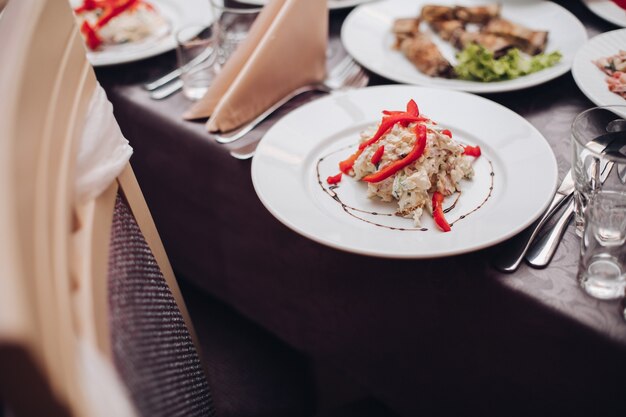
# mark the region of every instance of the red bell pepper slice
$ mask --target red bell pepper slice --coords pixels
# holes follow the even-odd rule
[[[420,124],[415,127],[416,139],[413,148],[406,157],[393,162],[382,169],[374,173],[363,177],[363,181],[371,183],[377,183],[393,175],[400,170],[414,162],[422,156],[425,150],[427,135],[427,129],[425,125]]]
[[[441,193],[437,191],[433,193],[432,202],[433,217],[436,224],[443,232],[448,232],[452,230],[450,226],[445,218],[443,210],[443,203],[444,197]]]
[[[412,98],[407,104],[407,108],[406,111],[397,111],[383,110],[382,114],[387,115],[394,115],[405,114],[415,116],[419,116],[419,109],[416,103]]]
[[[329,176],[326,181],[329,185],[333,185],[338,183],[341,181],[342,177],[342,173],[340,173],[334,176]]]
[[[74,11],[76,14],[80,14],[85,12],[87,11],[91,11],[104,6],[102,5],[106,5],[110,2],[106,1],[98,0],[84,0],[82,5],[78,7],[75,8]]]
[[[479,146],[473,146],[465,145],[463,154],[475,157],[477,157],[481,156],[481,150]]]
[[[376,142],[390,130],[395,124],[400,123],[406,126],[411,123],[421,121],[420,117],[409,115],[405,113],[400,113],[400,114],[384,117],[375,134],[372,138],[364,142],[359,145],[359,149],[364,149],[369,146]]]
[[[613,2],[621,8],[626,10],[626,0],[612,0]]]
[[[380,146],[375,152],[372,157],[371,159],[371,163],[374,165],[378,165],[378,164],[382,158],[384,151],[384,146]]]
[[[97,49],[102,43],[102,39],[98,35],[96,31],[91,27],[87,21],[84,21],[80,29],[81,33],[85,36],[86,43],[88,47],[92,50]]]
[[[445,129],[441,131],[442,134],[448,136],[450,138],[452,138],[452,134],[450,130],[446,129]]]
[[[419,109],[416,103],[412,98],[407,104],[407,106],[406,113],[413,116],[419,116]]]
[[[125,11],[139,1],[137,0],[127,0],[127,1],[106,9],[102,15],[97,22],[96,25],[97,28],[101,28],[105,25],[111,20]]]
[[[350,171],[353,167],[355,162],[361,154],[363,151],[363,149],[358,149],[355,153],[345,160],[339,163],[339,167],[340,171],[348,175],[350,174]]]
[[[411,123],[426,121],[428,120],[419,116],[419,110],[417,105],[414,100],[410,100],[407,104],[407,111],[392,111],[384,110],[383,113],[387,116],[382,119],[377,131],[372,138],[360,144],[358,149],[355,153],[345,160],[339,163],[339,167],[340,171],[349,175],[349,174],[357,158],[360,156],[364,149],[376,142],[386,134],[395,124],[399,123],[406,127]]]

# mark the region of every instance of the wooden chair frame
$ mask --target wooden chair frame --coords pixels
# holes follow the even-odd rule
[[[22,366],[45,379],[41,385],[49,387],[49,400],[40,404],[57,404],[61,414],[69,409],[73,415],[88,415],[88,407],[78,385],[77,338],[88,339],[110,358],[110,349],[106,290],[107,286],[108,249],[114,200],[119,186],[122,190],[178,304],[193,340],[199,350],[192,324],[157,231],[130,165],[107,190],[94,200],[78,206],[75,202],[74,183],[77,150],[89,104],[97,86],[95,75],[87,60],[83,44],[67,0],[17,0],[9,3],[0,22],[0,104],[0,191],[4,199],[0,203],[0,287],[0,366],[17,367],[17,363],[7,363],[9,357],[29,358]],[[0,377],[0,385],[11,386],[12,382]],[[9,355],[17,349],[22,355]]]

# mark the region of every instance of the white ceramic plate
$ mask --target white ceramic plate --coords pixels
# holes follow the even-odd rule
[[[583,0],[583,3],[595,14],[605,20],[621,27],[626,27],[626,10],[621,8],[610,0]]]
[[[573,77],[576,83],[583,93],[594,103],[599,106],[616,105],[626,105],[625,99],[609,90],[605,80],[608,76],[598,68],[592,61],[603,57],[607,57],[618,53],[620,49],[626,49],[626,29],[621,29],[601,34],[591,39],[580,49],[575,58],[572,70]]]
[[[546,208],[555,191],[557,180],[557,164],[550,146],[539,132],[527,121],[507,108],[481,97],[460,92],[403,85],[373,87],[330,95],[296,109],[274,125],[260,142],[252,163],[252,180],[259,198],[272,214],[291,229],[313,240],[334,248],[366,255],[393,258],[431,258],[465,253],[493,245],[514,235],[534,221]],[[462,183],[462,194],[453,210],[445,215],[449,222],[455,221],[449,234],[439,231],[427,212],[422,217],[422,225],[427,231],[398,229],[414,229],[412,220],[393,216],[396,204],[367,199],[365,184],[345,175],[336,191],[345,204],[376,215],[344,208],[328,194],[327,176],[338,174],[338,162],[351,154],[358,143],[359,132],[380,120],[382,109],[403,109],[410,98],[416,99],[421,112],[453,132],[455,139],[466,144],[480,145],[483,155],[474,161],[475,177]],[[446,200],[445,207],[452,205],[453,195]],[[482,204],[481,209],[470,212]]]
[[[370,70],[384,77],[397,82],[429,86],[480,93],[488,93],[510,91],[531,87],[551,80],[569,71],[576,52],[587,39],[586,29],[574,15],[555,3],[544,1],[502,1],[502,15],[507,19],[537,30],[549,30],[549,38],[546,52],[558,50],[564,55],[561,62],[554,66],[526,76],[511,80],[489,83],[429,77],[421,72],[398,51],[392,48],[395,39],[391,31],[394,20],[401,17],[417,16],[424,4],[443,4],[484,5],[485,0],[394,0],[386,0],[360,6],[351,12],[346,19],[342,28],[341,39],[346,49],[357,61]],[[456,52],[452,46],[432,34],[433,39],[445,57],[454,65]],[[423,30],[428,33],[433,33],[423,24]]]
[[[353,7],[362,4],[373,1],[374,0],[328,0],[328,8],[331,10]],[[270,0],[238,0],[239,2],[244,3],[258,5],[265,5]]]
[[[97,51],[88,51],[87,55],[90,62],[93,66],[105,66],[133,62],[154,56],[175,49],[177,44],[175,37],[176,32],[187,25],[198,24],[208,25],[213,21],[212,14],[208,0],[150,0],[151,4],[161,13],[168,23],[168,29],[157,35],[149,37],[140,41],[126,44],[107,46]],[[82,3],[80,0],[71,0],[70,2],[74,8]]]

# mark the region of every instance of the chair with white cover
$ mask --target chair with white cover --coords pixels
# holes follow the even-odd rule
[[[130,151],[120,133],[103,90],[99,86],[86,55],[67,0],[18,0],[9,2],[0,23],[0,181],[0,395],[18,415],[135,416],[213,415],[213,410],[207,380],[201,364],[191,322],[155,226],[128,162]]]

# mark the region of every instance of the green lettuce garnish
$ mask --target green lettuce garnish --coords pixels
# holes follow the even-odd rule
[[[507,80],[515,78],[536,72],[552,66],[559,62],[563,55],[557,51],[552,52],[548,54],[540,54],[530,57],[525,56],[516,48],[509,49],[506,54],[496,59],[493,53],[482,46],[472,43],[457,54],[457,59],[458,63],[454,69],[459,79],[488,82]]]

